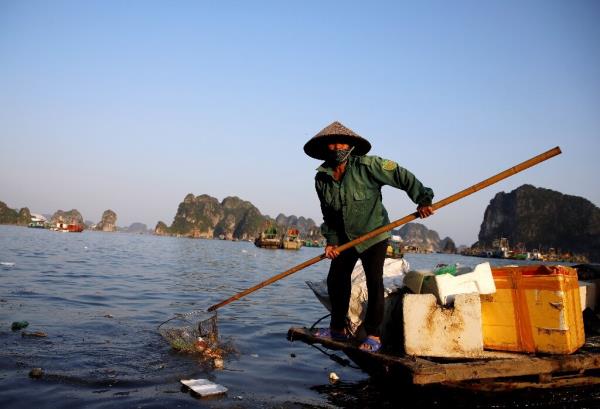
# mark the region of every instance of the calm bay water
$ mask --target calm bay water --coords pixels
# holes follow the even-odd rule
[[[157,331],[157,325],[176,314],[202,310],[242,290],[319,254],[323,249],[304,248],[299,251],[262,250],[250,243],[89,232],[75,234],[0,225],[0,407],[15,408],[85,407],[94,408],[133,407],[285,408],[326,407],[399,407],[493,406],[498,407],[539,406],[538,395],[476,395],[467,396],[435,388],[401,390],[372,380],[359,370],[342,367],[308,345],[288,342],[285,336],[290,326],[308,326],[326,313],[304,282],[325,278],[329,262],[324,261],[224,307],[219,312],[219,333],[234,345],[239,353],[226,356],[224,370],[207,369],[192,356],[174,353]],[[205,400],[197,399],[181,388],[179,379],[208,378],[230,389],[226,396]],[[485,260],[459,256],[410,254],[406,257],[414,269],[430,269],[439,262],[474,265]],[[551,406],[566,407],[575,402],[588,402],[589,391],[554,392]],[[22,338],[19,331],[10,331],[11,321],[27,320],[30,324],[26,331],[44,331],[48,338]],[[27,377],[33,367],[42,367],[46,375],[36,380]],[[335,385],[329,384],[328,375],[334,370],[343,380]]]

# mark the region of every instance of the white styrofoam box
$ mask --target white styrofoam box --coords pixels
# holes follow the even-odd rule
[[[206,379],[193,379],[183,380],[183,379],[179,381],[188,387],[196,393],[203,397],[208,396],[216,395],[225,393],[229,390],[227,388],[221,385],[212,382]]]
[[[458,294],[455,298],[454,307],[440,306],[433,294],[406,294],[403,299],[403,316],[405,352],[410,355],[421,356],[457,358],[470,357],[480,357],[484,355],[483,346],[481,305],[478,292],[469,294]]]
[[[584,281],[579,281],[579,290],[581,305],[581,310],[584,311],[587,307],[595,311],[597,300],[597,289],[596,282]]]
[[[438,297],[441,303],[445,305],[452,302],[455,295],[471,293],[475,292],[481,294],[492,294],[496,292],[496,289],[491,269],[489,262],[485,262],[477,265],[472,272],[467,273],[454,276],[450,274],[441,274],[434,277],[436,289],[433,291]]]

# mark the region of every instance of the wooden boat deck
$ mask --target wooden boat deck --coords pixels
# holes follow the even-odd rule
[[[345,342],[315,337],[307,328],[294,328],[289,329],[287,337],[291,342],[297,340],[310,344],[319,344],[331,350],[341,350],[364,370],[373,375],[396,376],[416,385],[441,384],[451,386],[482,390],[501,390],[531,387],[539,388],[565,386],[576,386],[600,384],[600,336],[589,337],[583,347],[572,355],[535,355],[487,351],[483,358],[452,360],[422,358],[383,352],[373,353],[360,350],[356,342]]]

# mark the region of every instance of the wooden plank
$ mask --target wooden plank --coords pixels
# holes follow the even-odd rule
[[[523,379],[471,381],[453,382],[444,382],[442,385],[454,388],[491,392],[496,392],[523,389],[551,389],[565,387],[576,387],[600,385],[600,376],[568,376],[570,377],[554,378],[547,382],[540,382],[528,381]]]
[[[549,374],[559,372],[574,372],[583,369],[600,369],[600,354],[580,354],[563,356],[541,357],[527,357],[487,361],[480,361],[464,363],[455,363],[439,364],[444,370],[433,373],[426,371],[415,371],[413,378],[414,384],[424,384],[470,380],[474,379],[501,378],[530,375]]]
[[[363,354],[371,360],[375,362],[389,364],[401,365],[411,372],[419,371],[422,373],[436,373],[435,367],[439,365],[423,359],[406,356],[398,356],[379,353],[372,353],[367,351],[363,351],[358,348],[358,341],[347,342],[324,338],[315,337],[308,328],[290,328],[287,337],[289,341],[299,340],[309,344],[320,344],[327,348],[334,350],[352,350],[352,353],[356,353]]]
[[[422,385],[436,383],[455,383],[463,381],[475,380],[512,378],[522,376],[542,376],[542,379],[549,379],[548,383],[557,382],[553,376],[543,376],[547,374],[577,372],[581,373],[586,370],[593,369],[600,369],[600,354],[594,350],[590,352],[583,351],[570,355],[534,356],[520,354],[490,353],[490,359],[482,359],[470,361],[441,363],[417,357],[389,355],[382,353],[372,353],[360,350],[355,342],[345,342],[315,337],[307,328],[291,328],[288,333],[288,340],[300,340],[309,344],[320,344],[329,349],[340,350],[354,355],[359,354],[373,365],[394,366],[404,369],[411,378],[413,383]]]

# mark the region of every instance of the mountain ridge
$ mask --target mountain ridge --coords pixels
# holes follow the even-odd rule
[[[220,202],[214,197],[207,194],[196,195],[189,193],[179,205],[171,226],[162,221],[158,222],[155,228],[155,234],[165,236],[177,236],[197,238],[222,238],[230,240],[252,240],[269,226],[277,226],[282,235],[290,226],[298,229],[302,238],[312,240],[321,240],[320,229],[312,219],[294,215],[286,216],[280,213],[275,219],[261,213],[259,209],[250,202],[235,196],[227,196]]]
[[[507,238],[511,246],[522,245],[529,249],[553,248],[584,255],[592,261],[600,261],[600,209],[587,199],[578,196],[568,195],[549,189],[536,187],[528,183],[508,193],[502,192],[497,193],[486,208],[476,244],[481,247],[490,247],[495,239],[502,237]]]

